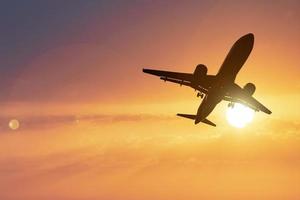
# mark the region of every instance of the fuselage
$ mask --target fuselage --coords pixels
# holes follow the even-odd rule
[[[225,95],[226,91],[224,87],[219,87],[221,86],[217,85],[208,90],[208,92],[200,105],[198,109],[195,121],[195,125],[196,124],[200,122],[206,118],[214,109],[218,103],[222,100],[224,95]]]
[[[195,124],[199,123],[209,115],[220,101],[223,99],[224,95],[229,92],[230,89],[234,84],[235,79],[237,74],[246,61],[252,50],[254,42],[254,38],[253,34],[248,34],[238,39],[235,43],[230,50],[226,57],[217,74],[213,84],[212,84],[203,100],[198,109],[195,121]]]

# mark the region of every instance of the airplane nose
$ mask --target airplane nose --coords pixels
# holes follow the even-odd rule
[[[253,33],[249,33],[240,38],[240,40],[243,40],[248,42],[252,44],[254,43],[254,34]]]
[[[249,33],[245,35],[246,37],[250,39],[254,39],[254,34],[253,33]]]
[[[247,36],[248,40],[254,42],[254,34],[252,33],[251,33],[247,34]]]

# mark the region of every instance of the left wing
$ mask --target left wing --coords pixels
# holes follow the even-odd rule
[[[212,82],[212,80],[214,76],[209,75],[205,76],[202,80],[197,80],[197,82],[195,81],[194,76],[192,73],[188,73],[174,72],[158,70],[148,69],[143,69],[143,72],[157,76],[159,76],[161,80],[167,81],[175,83],[182,85],[188,86],[200,91],[206,94]]]
[[[246,92],[239,86],[235,84],[231,91],[228,95],[224,96],[224,100],[243,104],[255,110],[256,111],[261,111],[267,114],[271,114],[272,112],[261,103],[257,100],[251,95],[250,95]]]

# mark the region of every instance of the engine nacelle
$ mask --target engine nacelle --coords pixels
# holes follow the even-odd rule
[[[194,79],[197,83],[197,80],[202,80],[200,79],[204,77],[208,74],[207,73],[208,70],[206,66],[202,64],[198,64],[195,69],[194,74]]]
[[[255,85],[252,83],[247,83],[243,88],[243,90],[247,92],[248,94],[252,96],[254,93],[256,89]]]

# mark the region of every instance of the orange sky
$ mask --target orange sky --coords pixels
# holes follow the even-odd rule
[[[53,20],[44,24],[55,28],[46,31],[46,36],[32,44],[32,48],[20,54],[7,52],[6,69],[2,71],[2,82],[0,100],[0,199],[148,199],[275,199],[299,199],[300,189],[300,115],[298,110],[300,99],[300,62],[298,58],[300,42],[300,4],[296,1],[231,1],[202,2],[192,1],[170,1],[160,2],[142,1],[138,3],[104,3],[105,5],[75,9],[70,19],[84,19],[73,24],[66,24],[64,16],[57,15],[63,24],[61,33],[57,34]],[[220,103],[209,118],[217,124],[216,128],[202,124],[195,126],[192,121],[175,117],[176,112],[194,113],[200,103],[193,89],[162,82],[157,78],[142,74],[142,67],[191,72],[199,62],[208,65],[208,74],[215,74],[233,43],[241,36],[250,32],[255,34],[255,42],[253,52],[237,77],[237,83],[242,86],[253,81],[257,89],[254,96],[273,111],[271,116],[256,112],[253,122],[243,129],[235,129],[227,123],[225,115],[227,103]],[[7,125],[10,118],[20,119],[20,129],[11,132]],[[37,46],[45,47],[40,49],[33,49]],[[66,16],[71,11],[67,9]]]

